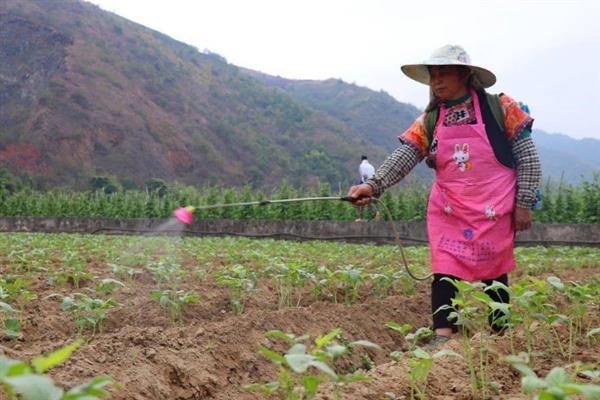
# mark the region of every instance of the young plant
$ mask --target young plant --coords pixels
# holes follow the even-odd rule
[[[529,366],[529,358],[525,353],[520,356],[509,356],[506,360],[523,375],[521,382],[521,391],[528,396],[528,399],[539,400],[587,399],[600,399],[600,385],[590,384],[582,384],[577,382],[576,378],[578,374],[588,376],[597,376],[597,371],[582,371],[577,367],[572,374],[568,374],[564,368],[559,367],[555,367],[543,378],[539,377]]]
[[[334,272],[334,275],[337,281],[337,285],[343,290],[344,296],[344,302],[349,305],[354,304],[358,299],[360,286],[365,282],[366,275],[362,269],[351,265],[347,265]]]
[[[489,384],[487,375],[487,339],[488,335],[484,333],[490,316],[497,312],[505,316],[510,314],[510,305],[493,301],[488,294],[482,291],[487,286],[481,282],[471,283],[464,281],[443,278],[454,285],[457,289],[457,293],[451,304],[440,307],[436,312],[442,310],[451,310],[448,319],[453,320],[462,332],[463,351],[466,357],[471,377],[471,388],[473,398],[477,397],[478,391],[483,399],[488,397]],[[468,332],[474,332],[479,330],[478,357],[478,372],[476,368],[476,362]]]
[[[79,335],[81,335],[86,328],[92,328],[92,335],[102,330],[102,323],[107,319],[109,311],[119,304],[113,299],[106,300],[98,298],[93,298],[81,293],[74,293],[73,296],[63,296],[62,309],[71,313],[74,319]],[[52,295],[48,297],[61,296],[59,295]]]
[[[150,298],[159,302],[161,307],[168,311],[172,323],[174,324],[179,321],[182,322],[183,318],[182,313],[184,304],[194,304],[199,301],[199,297],[197,294],[190,292],[186,292],[183,290],[156,290],[151,293]]]
[[[320,385],[327,381],[332,382],[335,398],[340,400],[343,387],[347,383],[365,380],[365,376],[353,373],[343,374],[335,371],[335,362],[355,346],[361,346],[379,349],[379,346],[364,340],[349,342],[345,345],[338,343],[335,339],[341,335],[341,329],[335,329],[327,334],[315,339],[313,347],[302,344],[310,338],[306,335],[299,337],[279,331],[269,331],[264,336],[278,338],[283,340],[291,346],[286,353],[281,354],[266,347],[259,345],[259,352],[264,356],[280,366],[279,373],[277,381],[264,384],[254,384],[245,386],[244,390],[260,392],[264,395],[270,396],[276,394],[283,400],[306,400],[314,398]],[[317,371],[317,375],[309,372],[311,368]]]
[[[46,356],[35,357],[30,364],[0,356],[0,387],[8,400],[15,400],[19,399],[30,400],[36,399],[43,400],[49,399],[56,400],[94,400],[110,397],[110,393],[104,388],[110,385],[114,385],[112,378],[108,376],[100,376],[93,378],[91,382],[77,386],[67,391],[57,386],[52,379],[44,374],[50,369],[64,362],[83,342],[79,340]]]
[[[462,358],[458,353],[448,349],[441,350],[432,354],[417,345],[418,341],[433,336],[433,331],[429,328],[423,327],[418,329],[413,333],[409,333],[414,328],[409,324],[400,325],[394,322],[387,322],[386,326],[400,333],[407,344],[407,350],[403,352],[399,351],[391,352],[390,357],[399,363],[403,360],[406,360],[410,371],[411,400],[416,397],[422,400],[427,399],[427,390],[429,374],[435,360],[444,357],[450,356]]]
[[[105,295],[111,295],[119,288],[124,288],[125,286],[122,282],[111,278],[104,278],[106,279],[102,279],[101,283],[96,287],[96,292]]]
[[[257,274],[242,265],[234,265],[217,272],[215,275],[216,284],[228,287],[229,290],[230,304],[234,313],[238,315],[243,313],[247,299],[252,292],[256,291],[257,281],[258,279]]]

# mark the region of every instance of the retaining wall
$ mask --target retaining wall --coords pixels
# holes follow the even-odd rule
[[[0,221],[0,232],[30,232],[108,234],[179,234],[187,236],[222,236],[226,235],[305,240],[340,240],[359,243],[394,243],[393,231],[387,222],[313,221],[245,220],[196,220],[190,227],[168,219],[92,219],[13,217],[2,217]],[[600,247],[600,224],[534,224],[531,230],[517,234],[515,241],[517,245],[527,246],[536,245],[571,245]],[[396,222],[395,224],[403,244],[427,244],[427,239],[425,223],[406,223]]]

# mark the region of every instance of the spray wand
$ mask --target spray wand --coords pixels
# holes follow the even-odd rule
[[[195,207],[191,206],[177,208],[173,213],[174,217],[189,226],[192,222],[193,213],[198,210],[203,210],[221,208],[247,206],[263,206],[273,204],[277,204],[298,202],[319,201],[332,201],[330,200],[352,202],[363,199],[368,198],[373,202],[376,208],[382,207],[385,212],[389,225],[394,233],[395,240],[400,250],[401,256],[405,270],[410,277],[416,281],[422,281],[427,280],[433,275],[431,274],[421,277],[416,276],[411,270],[408,264],[400,238],[399,233],[395,225],[390,211],[384,203],[375,198],[361,195],[357,197],[347,196],[335,197],[337,196],[323,197],[312,197],[254,201],[248,202],[230,203],[207,205]]]

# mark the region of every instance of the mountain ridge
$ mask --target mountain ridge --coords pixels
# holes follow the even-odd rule
[[[422,111],[410,104],[402,103],[383,91],[375,91],[339,80],[293,80],[269,75],[230,64],[219,54],[203,52],[158,32],[84,2],[71,0],[50,3],[43,0],[4,0],[0,5],[0,58],[7,61],[0,64],[0,164],[14,173],[30,175],[50,186],[64,185],[81,189],[93,175],[113,175],[140,184],[151,177],[197,185],[218,183],[228,186],[253,185],[267,188],[276,186],[283,177],[296,185],[313,185],[324,181],[334,185],[355,182],[360,155],[366,153],[376,166],[398,145],[397,136],[405,130]],[[600,149],[600,140],[580,141],[535,130],[533,137],[540,149],[544,174],[576,182],[600,167],[594,156]],[[433,173],[421,164],[410,177],[430,181]]]

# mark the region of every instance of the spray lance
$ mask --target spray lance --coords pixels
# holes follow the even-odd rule
[[[192,223],[193,213],[198,210],[204,210],[220,208],[248,206],[262,206],[274,204],[278,204],[298,202],[319,201],[339,201],[354,202],[362,199],[369,198],[374,204],[377,209],[382,208],[385,212],[389,225],[394,233],[395,241],[400,250],[401,256],[404,266],[405,271],[410,277],[416,281],[422,281],[427,280],[432,276],[431,274],[421,277],[416,276],[411,270],[407,261],[402,243],[401,243],[399,234],[393,220],[391,213],[386,205],[382,202],[375,198],[371,198],[362,195],[357,197],[345,196],[338,197],[334,196],[324,197],[312,197],[256,201],[233,203],[217,204],[193,207],[194,206],[181,207],[174,210],[173,215],[176,219],[188,225]]]

